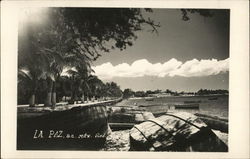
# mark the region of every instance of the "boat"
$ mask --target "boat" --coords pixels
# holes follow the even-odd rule
[[[197,101],[184,101],[184,104],[195,103],[201,103],[201,100]]]
[[[121,106],[120,109],[115,108],[118,106],[113,107],[113,105],[110,112],[109,110],[109,114],[108,121],[109,125],[112,130],[118,130],[129,129],[133,127],[133,125],[140,123],[148,119],[153,118],[154,118],[154,115],[152,113],[138,107],[130,106]]]
[[[224,118],[216,116],[205,114],[199,113],[195,113],[196,117],[197,116],[211,128],[215,130],[218,130],[225,133],[228,133],[228,119],[226,118]]]
[[[228,152],[228,148],[227,144],[218,137],[203,121],[196,116],[190,113],[184,112],[179,112],[175,113],[166,113],[166,114],[156,118],[152,118],[142,123],[134,125],[134,126],[130,131],[130,151],[159,151],[182,152]]]
[[[159,106],[159,104],[143,104],[139,105],[139,107],[150,107]]]
[[[217,100],[219,98],[217,97],[211,97],[213,98],[208,98],[208,100]]]
[[[198,103],[194,103],[192,104],[177,104],[175,105],[175,109],[199,109],[199,104]]]
[[[145,97],[145,101],[154,101],[154,97]]]
[[[105,107],[108,105],[114,104],[122,100],[120,99],[118,100],[114,100],[99,102],[84,104],[76,104],[60,106],[56,106],[55,108],[47,107],[27,107],[23,106],[17,108],[17,150],[85,150],[95,150],[98,148],[103,146],[106,140],[106,138],[109,132],[107,108]]]

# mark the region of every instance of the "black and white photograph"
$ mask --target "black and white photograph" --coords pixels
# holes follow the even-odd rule
[[[16,94],[16,105],[8,105],[15,112],[1,116],[7,118],[14,117],[14,136],[12,140],[14,144],[14,154],[30,152],[117,152],[121,153],[156,152],[165,152],[175,155],[179,152],[197,152],[205,152],[217,155],[221,154],[236,153],[234,141],[245,135],[235,135],[241,131],[248,132],[249,126],[244,130],[237,129],[237,122],[240,129],[250,120],[243,121],[249,106],[235,102],[237,92],[245,91],[235,84],[238,80],[232,80],[238,72],[234,62],[241,59],[241,49],[237,53],[234,47],[236,35],[231,29],[236,29],[231,18],[235,18],[234,10],[227,7],[210,8],[204,7],[158,7],[154,5],[88,6],[74,5],[28,6],[17,7],[16,48],[15,59],[16,63],[12,77],[16,79],[12,89]],[[245,97],[239,94],[239,100]],[[6,104],[2,112],[7,110]],[[4,89],[8,88],[5,81]],[[6,155],[11,151],[5,151]],[[239,63],[238,67],[243,68]]]
[[[17,123],[17,150],[66,150],[70,149],[83,150],[128,151],[199,151],[204,152],[217,151],[228,152],[228,115],[229,43],[229,27],[230,11],[225,9],[166,9],[144,8],[24,8],[20,13],[18,36],[18,100]]]

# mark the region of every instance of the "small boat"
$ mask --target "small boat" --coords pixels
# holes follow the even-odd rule
[[[113,130],[123,130],[130,129],[136,124],[134,123],[109,123],[110,128]]]
[[[133,125],[140,123],[148,119],[153,118],[154,118],[154,115],[150,112],[148,112],[142,109],[138,108],[136,108],[124,107],[119,110],[113,111],[112,110],[109,114],[108,121],[109,125],[112,130],[116,130],[129,129],[133,127]]]
[[[195,103],[201,103],[201,100],[197,101],[184,101],[184,104]]]
[[[219,98],[217,97],[211,97],[213,98],[208,98],[208,100],[217,100]]]
[[[149,107],[160,106],[157,104],[143,104],[139,105],[139,107]]]
[[[146,96],[145,101],[154,101],[154,97],[147,97]]]
[[[175,105],[175,109],[199,109],[199,104],[195,103],[191,104],[177,104]]]
[[[79,104],[62,106],[58,106],[53,109],[49,107],[18,107],[17,120],[17,150],[76,150],[80,149],[87,150],[95,150],[98,148],[103,146],[106,140],[106,138],[109,132],[108,117],[106,105],[113,104],[121,100],[114,100],[110,101],[98,102],[87,104]]]

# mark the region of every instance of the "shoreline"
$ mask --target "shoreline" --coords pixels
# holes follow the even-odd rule
[[[187,96],[183,95],[185,96],[181,95],[183,96],[179,95],[181,96],[158,96],[160,97],[156,96],[154,96],[150,97],[152,96],[142,97],[136,97],[126,98],[129,99],[150,99],[154,98],[152,99],[157,98],[169,98],[167,97],[171,98],[175,97],[173,98],[179,98],[184,97],[182,98],[191,97],[189,98],[196,97],[208,97],[223,96],[229,96],[229,94],[212,94],[210,95],[195,95],[191,96],[185,95]]]

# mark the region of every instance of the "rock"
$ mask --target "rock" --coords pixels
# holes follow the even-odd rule
[[[100,150],[109,151],[128,151],[129,149],[129,131],[131,130],[122,130],[120,131],[114,131],[110,134],[108,136],[106,140],[106,142],[103,149]]]
[[[174,114],[169,114],[163,115],[157,118],[152,118],[140,124],[135,125],[130,132],[130,150],[135,151],[207,151],[205,152],[211,151],[215,152],[216,151],[221,151],[223,152],[228,151],[227,145],[223,142],[209,129],[205,123],[196,116],[192,114],[184,112],[179,112]]]

